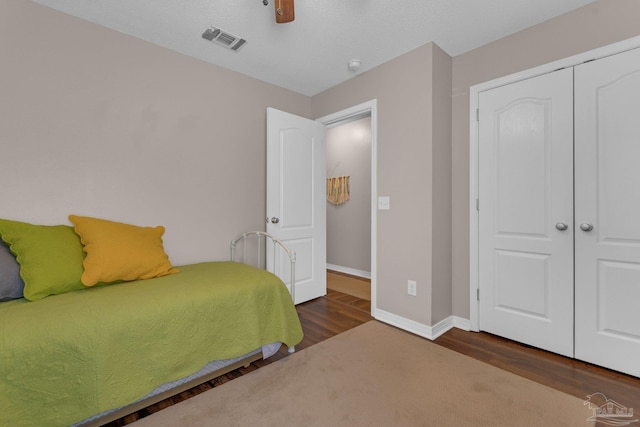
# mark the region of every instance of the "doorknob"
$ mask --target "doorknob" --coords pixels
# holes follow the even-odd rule
[[[279,223],[280,220],[278,219],[280,218],[274,217],[271,218],[271,223],[275,224]]]
[[[580,225],[580,229],[585,232],[589,232],[593,230],[593,225],[589,223],[583,223]]]
[[[563,231],[567,230],[568,229],[568,225],[567,224],[562,222],[558,222],[555,226],[558,230]]]

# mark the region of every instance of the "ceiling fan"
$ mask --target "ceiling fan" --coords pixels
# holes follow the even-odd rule
[[[274,0],[275,17],[276,23],[285,23],[293,21],[295,19],[294,8],[294,0]],[[268,5],[268,0],[263,0],[264,6]]]

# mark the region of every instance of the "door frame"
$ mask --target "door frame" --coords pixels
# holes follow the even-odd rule
[[[371,121],[371,313],[372,317],[376,318],[377,300],[377,195],[377,99],[368,101],[322,117],[315,120],[328,127],[338,125],[345,121],[355,119],[359,116],[365,117],[370,115]]]
[[[478,163],[479,157],[479,128],[477,119],[478,113],[479,93],[494,88],[534,77],[564,68],[576,66],[585,62],[609,56],[640,47],[640,36],[605,46],[555,61],[523,71],[475,85],[470,87],[469,134],[469,190],[469,218],[470,222],[469,243],[470,276],[469,291],[469,304],[470,330],[479,332],[479,305],[478,301],[479,283],[479,214],[477,207],[479,196],[479,167]]]

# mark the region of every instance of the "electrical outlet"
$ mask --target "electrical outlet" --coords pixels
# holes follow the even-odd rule
[[[408,286],[407,290],[408,294],[412,296],[416,296],[416,281],[410,280],[408,280],[407,285]]]

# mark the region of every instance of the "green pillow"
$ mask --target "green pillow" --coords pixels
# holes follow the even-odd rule
[[[42,299],[50,295],[59,294],[75,290],[84,289],[80,279],[83,272],[83,264],[84,255],[82,243],[72,227],[63,225],[50,226],[36,225],[15,221],[0,219],[0,236],[15,257],[20,267],[20,275],[24,283],[24,297],[29,300],[34,301]]]

